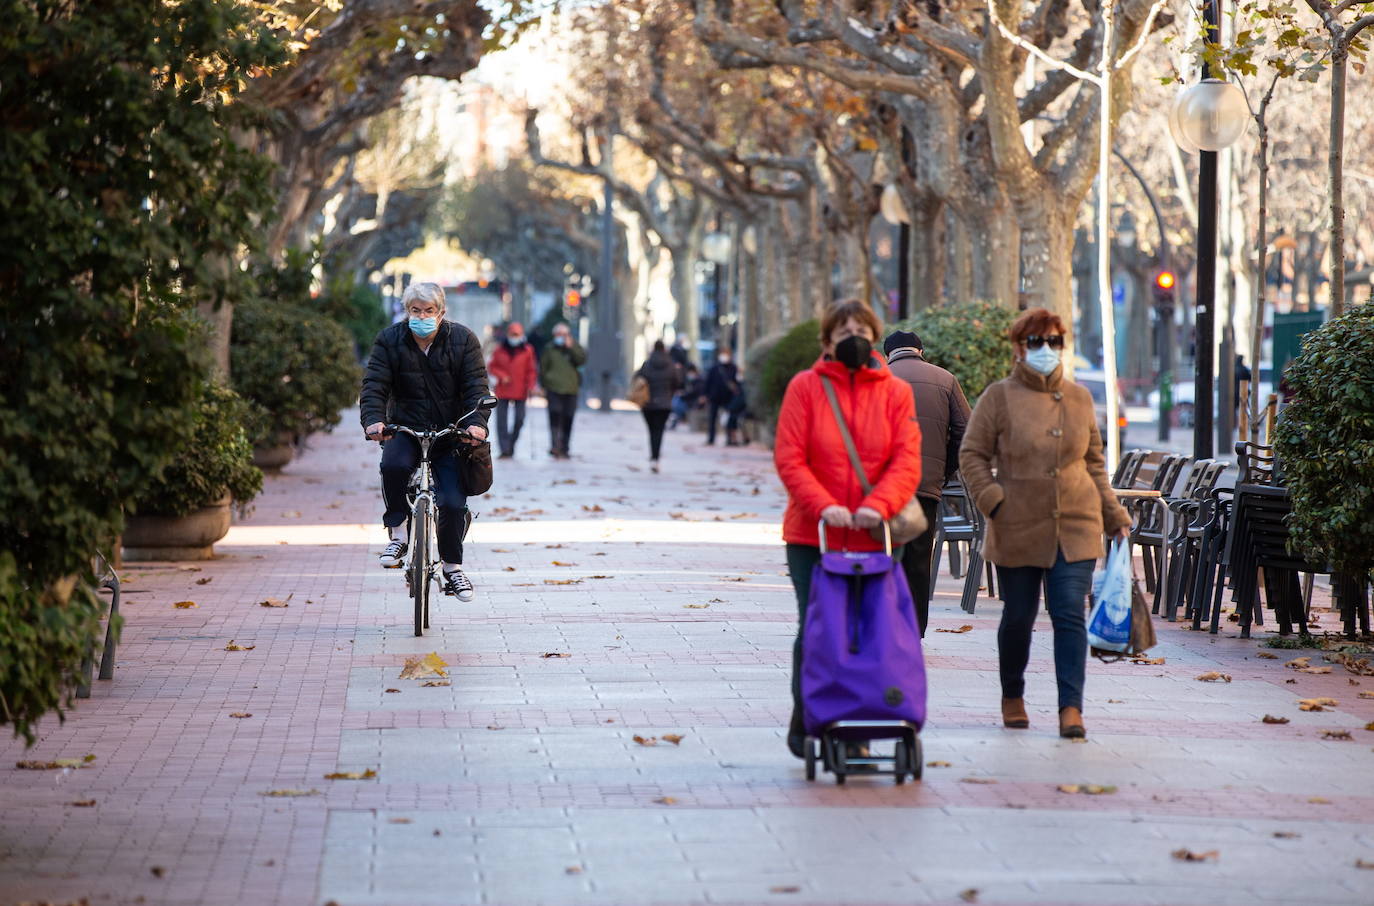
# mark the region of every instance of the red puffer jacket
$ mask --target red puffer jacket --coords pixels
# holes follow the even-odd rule
[[[818,519],[823,508],[838,504],[852,511],[866,505],[889,519],[910,500],[919,485],[921,473],[921,437],[909,384],[894,377],[876,353],[867,366],[852,374],[842,363],[822,358],[812,368],[795,376],[788,385],[781,409],[775,440],[775,464],[789,495],[783,526],[784,541],[818,547]],[[820,376],[829,376],[873,490],[866,496],[853,469]],[[883,547],[864,530],[830,529],[827,536],[829,549],[877,550]]]
[[[526,400],[532,392],[537,380],[537,365],[534,353],[528,344],[513,348],[503,342],[494,351],[488,366],[488,373],[496,382],[494,394],[498,399],[511,400]]]

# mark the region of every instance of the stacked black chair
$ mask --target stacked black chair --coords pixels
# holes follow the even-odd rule
[[[1330,570],[1326,564],[1314,563],[1299,555],[1288,552],[1289,531],[1285,518],[1293,511],[1289,489],[1269,485],[1243,484],[1236,487],[1234,502],[1232,565],[1234,580],[1234,596],[1239,614],[1242,638],[1249,638],[1252,625],[1259,620],[1259,575],[1263,572],[1266,597],[1275,614],[1281,635],[1291,634],[1295,622],[1301,634],[1307,634],[1307,618],[1298,581],[1298,572],[1327,574]]]
[[[1200,562],[1201,525],[1199,521],[1205,507],[1209,509],[1212,493],[1221,475],[1230,464],[1222,461],[1208,459],[1195,462],[1179,496],[1162,500],[1168,512],[1164,561],[1163,604],[1166,620],[1176,620],[1178,605],[1186,600],[1191,607],[1194,574]],[[1161,597],[1157,586],[1153,612],[1160,612]]]
[[[1148,489],[1160,492],[1161,498],[1140,498],[1128,503],[1127,508],[1131,513],[1134,527],[1130,535],[1130,543],[1141,547],[1141,552],[1146,591],[1155,595],[1155,612],[1158,612],[1158,603],[1163,575],[1162,571],[1167,511],[1162,499],[1170,495],[1183,469],[1191,460],[1189,456],[1169,453],[1162,454],[1151,475]],[[1150,466],[1148,458],[1141,470],[1143,475]]]

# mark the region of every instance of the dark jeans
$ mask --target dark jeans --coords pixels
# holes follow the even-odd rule
[[[444,562],[459,564],[463,562],[463,539],[465,520],[466,496],[462,489],[457,463],[452,453],[452,447],[440,444],[431,448],[431,471],[437,507],[437,537],[439,556]],[[409,515],[407,495],[408,484],[420,461],[420,443],[408,435],[398,434],[384,443],[380,467],[385,507],[383,524],[391,529],[405,523]]]
[[[939,516],[939,501],[925,498],[918,498],[928,524],[927,530],[905,546],[901,560],[915,606],[921,637],[925,636],[928,623],[929,605],[931,594],[931,572],[933,550]]]
[[[523,424],[525,416],[526,400],[510,400],[502,399],[497,402],[496,414],[499,451],[501,455],[513,456]],[[511,409],[514,413],[514,419],[513,424],[508,425],[508,413]]]
[[[1047,607],[1053,627],[1053,644],[1059,708],[1071,707],[1082,708],[1086,665],[1087,641],[1085,603],[1091,584],[1094,560],[1067,562],[1061,550],[1053,567],[1047,570],[1039,567],[996,567],[1005,607],[998,632],[1000,674],[1003,697],[1020,699],[1024,693],[1024,673],[1028,662],[1034,621],[1038,610],[1042,583],[1047,587]]]
[[[719,420],[719,413],[723,410],[727,412],[726,431],[735,431],[738,427],[738,413],[730,411],[727,403],[718,403],[713,401],[709,403],[708,430],[708,444],[714,443]]]
[[[671,409],[643,409],[642,413],[649,432],[651,460],[655,461],[659,460],[662,441],[666,424],[671,413]]]
[[[550,434],[550,448],[553,453],[567,455],[569,451],[569,442],[578,399],[577,394],[566,394],[546,392]]]

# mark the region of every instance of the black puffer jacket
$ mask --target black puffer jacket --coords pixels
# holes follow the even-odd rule
[[[682,387],[683,382],[681,369],[666,351],[654,351],[638,371],[637,375],[644,377],[650,388],[650,400],[643,408],[647,410],[670,410],[675,392]]]
[[[385,328],[377,335],[363,380],[360,398],[361,423],[365,427],[379,422],[402,425],[416,429],[445,427],[475,407],[479,399],[488,394],[488,379],[480,343],[471,330],[455,322],[443,321],[429,349],[428,364],[435,385],[431,395],[426,386],[425,358],[406,322],[402,321]],[[479,413],[464,420],[463,425],[486,425],[486,413]]]

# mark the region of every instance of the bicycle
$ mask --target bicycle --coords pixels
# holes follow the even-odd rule
[[[420,462],[407,490],[411,508],[407,524],[410,543],[410,561],[405,569],[406,582],[414,605],[414,628],[416,637],[423,637],[423,630],[429,628],[429,609],[430,587],[439,565],[434,547],[435,527],[435,502],[432,482],[430,451],[436,442],[452,435],[466,434],[466,429],[457,428],[458,423],[480,412],[490,411],[495,405],[495,397],[484,397],[473,410],[457,419],[453,425],[440,430],[417,431],[403,425],[386,425],[383,437],[406,434],[418,441],[421,453]],[[464,509],[462,535],[465,539],[472,520],[471,509]]]

